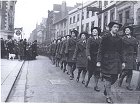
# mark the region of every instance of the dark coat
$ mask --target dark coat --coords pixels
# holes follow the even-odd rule
[[[72,60],[73,55],[76,47],[77,39],[71,38],[69,39],[68,40],[66,46],[65,52],[67,60],[67,62],[74,62],[76,61]]]
[[[23,42],[19,42],[18,45],[18,55],[23,56],[24,56],[24,47]]]
[[[37,48],[37,44],[35,43],[33,43],[31,47],[32,47],[32,51],[33,57],[36,57],[38,55]]]
[[[140,40],[138,45],[137,52],[137,62],[140,62]]]
[[[52,56],[55,56],[56,50],[56,44],[51,44],[50,48],[50,52]]]
[[[122,40],[118,35],[114,36],[111,35],[111,33],[107,34],[106,36],[102,37],[101,43],[99,47],[98,56],[97,61],[100,62],[101,62],[101,69],[102,73],[107,74],[119,74],[121,72],[122,66],[122,62],[125,62],[125,60],[123,56],[123,44]]]
[[[84,41],[80,39],[77,43],[76,46],[75,51],[73,57],[74,60],[75,58],[76,62],[76,66],[79,67],[86,67],[87,60],[86,53],[86,42],[82,42]]]
[[[97,57],[100,41],[101,43],[101,38],[96,39],[93,37],[92,37],[88,39],[86,47],[86,54],[87,58],[89,55],[91,58],[91,60],[88,60],[87,66],[87,70],[89,70],[96,71],[97,69],[96,65],[97,61]]]
[[[60,60],[65,61],[66,61],[66,56],[65,52],[67,40],[66,40],[62,42],[62,46],[60,51],[61,57],[62,55],[62,59]]]
[[[7,47],[8,53],[12,54],[16,53],[14,51],[14,48],[15,46],[13,41],[11,41],[7,43]]]
[[[138,40],[137,42],[136,38],[132,37],[128,38],[129,37],[125,36],[121,39],[123,39],[124,49],[123,47],[124,55],[124,56],[126,60],[126,65],[125,69],[132,69],[130,70],[135,69],[136,69],[136,55],[137,57],[136,53],[138,44]]]
[[[62,42],[59,42],[56,46],[56,51],[55,55],[56,53],[55,57],[58,59],[62,58],[61,57],[60,50],[61,50]]]

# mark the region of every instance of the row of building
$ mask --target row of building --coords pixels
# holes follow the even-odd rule
[[[53,10],[49,11],[48,12],[48,16],[45,20],[45,23],[44,21],[39,25],[37,25],[35,30],[31,33],[29,40],[33,41],[31,40],[37,39],[40,43],[49,44],[52,40],[62,36],[68,35],[72,29],[75,29],[79,31],[79,33],[83,31],[87,31],[89,34],[92,26],[97,26],[101,28],[103,32],[106,28],[108,23],[111,21],[117,20],[120,23],[124,25],[130,25],[128,24],[135,25],[140,25],[140,1],[89,1],[85,3],[78,3],[73,7],[68,7],[66,4],[66,2],[62,2],[62,5],[56,4],[53,5]],[[40,29],[44,29],[46,31],[44,32]],[[41,28],[39,27],[43,25],[45,26]]]
[[[14,26],[15,12],[15,5],[17,1],[16,0],[12,1],[14,0],[10,0],[4,1],[6,0],[0,0],[0,34],[1,38],[6,39],[12,38],[14,35],[15,30],[14,32]]]

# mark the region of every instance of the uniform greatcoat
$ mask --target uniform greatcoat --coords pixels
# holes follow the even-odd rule
[[[97,61],[100,62],[101,62],[101,69],[102,73],[107,74],[116,74],[116,75],[120,73],[122,68],[122,63],[126,61],[125,60],[123,56],[123,44],[122,40],[118,35],[114,36],[110,35],[112,34],[111,33],[107,34],[108,35],[102,37],[101,43],[99,48]]]
[[[61,51],[60,49],[60,53],[62,57],[62,59],[60,60],[65,61],[66,61],[66,57],[65,52],[67,40],[64,40],[62,44]]]
[[[100,41],[101,43],[101,38],[100,37],[96,39],[93,37],[92,37],[88,39],[86,47],[86,54],[87,58],[89,55],[91,58],[91,60],[88,60],[87,66],[87,70],[91,70],[94,71],[92,72],[97,71],[96,62],[97,64],[97,57]]]
[[[135,69],[136,69],[136,63],[137,49],[138,43],[137,39],[131,36],[130,38],[126,35],[122,38],[123,40],[124,48],[123,49],[124,53],[123,51],[124,55],[125,60],[126,58],[126,65],[125,69],[132,69],[130,70]]]
[[[76,39],[72,37],[69,39],[68,40],[66,44],[66,46],[65,53],[67,58],[67,62],[74,62],[76,61],[72,60],[73,55],[76,47],[77,39]]]
[[[55,55],[56,53],[56,58],[59,59],[61,58],[60,52],[62,44],[62,42],[59,42],[56,46],[56,51]]]
[[[81,39],[77,42],[76,46],[75,53],[74,51],[73,59],[76,59],[76,66],[79,67],[85,67],[86,68],[87,61],[86,52],[86,40],[85,42]]]

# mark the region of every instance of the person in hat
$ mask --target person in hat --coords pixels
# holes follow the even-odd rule
[[[87,65],[88,75],[88,79],[85,85],[85,87],[87,87],[89,83],[90,79],[94,73],[94,75],[95,85],[94,90],[99,92],[100,90],[98,87],[98,81],[100,77],[100,71],[98,67],[96,66],[97,60],[97,56],[99,45],[101,41],[100,32],[101,34],[101,29],[98,27],[95,27],[91,28],[91,31],[92,37],[88,39],[86,49],[86,55],[88,59]]]
[[[51,59],[53,66],[55,63],[55,58],[56,46],[56,40],[55,38],[50,46],[50,51]]]
[[[64,51],[66,47],[67,40],[67,36],[64,36],[62,40],[62,46],[60,51],[61,57],[62,55],[61,62],[61,68],[63,71],[64,73],[66,70],[66,65],[67,65],[65,53]]]
[[[61,38],[59,39],[57,39],[56,44],[56,50],[55,54],[56,62],[56,67],[60,67],[59,66],[61,55],[60,56],[61,43]]]
[[[37,47],[37,40],[35,40],[31,46],[32,48],[32,58],[35,59],[36,59],[37,54],[38,56]]]
[[[124,49],[123,47],[124,51],[124,57],[126,60],[126,67],[123,69],[119,79],[119,86],[121,87],[123,80],[125,76],[127,77],[126,80],[127,85],[126,86],[127,90],[134,90],[132,89],[130,83],[131,85],[132,74],[133,76],[133,70],[136,70],[136,59],[137,53],[136,55],[137,51],[138,42],[137,40],[134,36],[133,38],[133,27],[131,26],[126,26],[123,30],[124,34],[123,41]]]
[[[111,97],[111,85],[113,85],[116,81],[118,77],[118,73],[119,75],[121,71],[121,69],[125,67],[125,60],[123,56],[123,44],[122,39],[118,36],[118,32],[122,25],[116,22],[110,22],[108,25],[110,32],[102,37],[102,38],[99,48],[97,58],[97,62],[96,66],[99,67],[101,67],[101,72],[103,77],[105,81],[104,85],[105,91],[104,89],[104,94],[106,97],[106,102],[108,103],[112,103],[113,101]]]
[[[85,84],[85,76],[87,71],[86,68],[87,59],[86,54],[86,46],[88,35],[88,33],[87,32],[83,32],[81,33],[80,33],[79,37],[81,38],[79,39],[78,40],[78,41],[76,45],[75,51],[73,56],[73,60],[76,60],[76,66],[78,70],[78,73],[76,81],[79,82],[79,80],[81,72],[82,72],[82,83]]]
[[[68,65],[67,69],[68,67],[68,71],[70,75],[70,80],[73,80],[74,76],[74,71],[76,68],[76,62],[73,60],[72,59],[76,46],[77,41],[78,31],[74,30],[72,31],[71,32],[71,37],[72,38],[68,39],[66,46],[65,52],[67,60]]]

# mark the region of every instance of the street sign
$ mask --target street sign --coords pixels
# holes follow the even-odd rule
[[[22,28],[15,28],[15,34],[18,36],[22,35]]]
[[[16,33],[17,36],[20,36],[21,35],[21,31],[19,30],[17,30]]]

